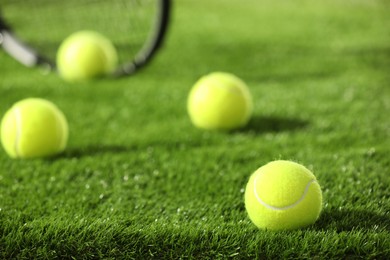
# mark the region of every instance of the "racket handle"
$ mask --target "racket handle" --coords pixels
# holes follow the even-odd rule
[[[55,66],[42,57],[37,54],[34,50],[30,48],[18,39],[12,33],[5,29],[1,29],[0,32],[0,43],[5,51],[15,59],[26,66],[31,67],[38,65],[46,65],[44,66],[51,70]]]

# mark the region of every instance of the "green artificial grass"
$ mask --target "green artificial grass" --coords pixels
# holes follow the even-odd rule
[[[179,258],[208,259],[247,258],[251,259],[308,258],[390,259],[390,87],[390,19],[390,5],[385,1],[313,1],[303,0],[284,3],[261,1],[188,0],[175,2],[173,17],[168,37],[163,48],[151,65],[133,76],[119,79],[105,79],[79,84],[68,84],[53,73],[45,75],[38,69],[25,68],[0,51],[0,110],[2,115],[14,102],[27,97],[41,97],[53,101],[67,116],[70,128],[69,145],[64,153],[53,158],[32,160],[12,160],[1,149],[0,156],[0,258],[39,259],[90,259],[101,258],[156,259]],[[247,217],[243,200],[245,185],[251,173],[262,165],[276,159],[293,160],[303,164],[314,172],[323,190],[323,211],[318,221],[312,226],[298,230],[277,232],[258,230]],[[246,81],[254,97],[254,117],[246,128],[231,132],[213,132],[198,130],[191,125],[186,110],[186,98],[193,83],[201,76],[212,71],[230,71]]]

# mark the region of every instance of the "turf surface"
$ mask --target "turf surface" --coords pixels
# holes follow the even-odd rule
[[[59,258],[63,259],[120,258],[155,259],[168,258],[319,258],[380,259],[390,258],[390,87],[390,6],[385,0],[327,1],[295,1],[287,3],[260,1],[187,0],[176,2],[168,40],[152,65],[134,76],[117,80],[103,80],[75,85],[65,83],[54,74],[44,75],[38,70],[25,68],[0,51],[0,110],[2,114],[16,101],[30,96],[46,98],[57,104],[67,116],[71,132],[69,146],[64,154],[47,160],[11,160],[2,150],[0,154],[0,258]],[[274,159],[290,159],[301,163],[313,170],[323,189],[324,202],[322,216],[313,226],[296,231],[273,232],[257,230],[246,215],[243,199],[245,185],[251,173],[260,166]],[[235,73],[247,82],[255,99],[254,117],[246,129],[229,133],[198,131],[190,124],[186,111],[186,98],[192,84],[201,76],[212,71],[227,71]]]

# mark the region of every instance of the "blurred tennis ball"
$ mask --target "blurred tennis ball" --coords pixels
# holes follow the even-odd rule
[[[256,226],[262,229],[277,230],[290,230],[305,227],[315,222],[319,217],[322,207],[322,192],[316,178],[311,171],[299,164],[291,161],[278,160],[269,163],[261,167],[252,174],[246,187],[245,194],[245,206],[249,217]]]
[[[190,118],[192,122],[196,127],[209,130],[231,130],[243,127],[248,123],[252,115],[253,103],[250,91],[244,82],[239,78],[232,74],[223,72],[214,72],[199,79],[190,91],[187,102],[187,107]]]
[[[73,34],[66,38],[60,46],[57,53],[57,67],[60,74],[64,79],[71,82],[84,81],[93,78],[106,75],[114,71],[118,61],[116,49],[110,41],[102,35],[93,31],[81,31]]]
[[[5,150],[11,158],[33,158],[50,156],[62,152],[66,146],[68,138],[68,125],[64,114],[52,103],[46,100],[38,98],[28,98],[14,104],[5,114],[1,122],[1,141]]]

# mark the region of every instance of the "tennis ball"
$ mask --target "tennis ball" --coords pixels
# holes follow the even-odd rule
[[[68,127],[66,119],[63,113],[52,103],[46,100],[37,98],[28,98],[14,104],[5,114],[1,122],[1,141],[6,152],[13,158],[33,158],[50,156],[61,152],[65,149],[68,137]]]
[[[253,104],[251,94],[248,88],[244,82],[233,74],[221,72],[214,72],[199,79],[192,88],[189,94],[187,102],[187,108],[191,121],[196,127],[208,130],[233,130],[245,126],[251,118]]]
[[[245,194],[245,206],[250,219],[259,228],[273,230],[288,230],[301,228],[309,225],[315,222],[318,218],[322,208],[322,196],[321,189],[313,173],[303,166],[297,163],[289,161],[278,160],[269,163],[261,167],[252,174],[246,187]]]
[[[64,79],[71,82],[84,81],[93,78],[106,75],[114,71],[118,60],[116,49],[110,41],[102,35],[93,31],[81,31],[73,34],[66,38],[60,46],[57,53],[57,67],[60,74]]]

